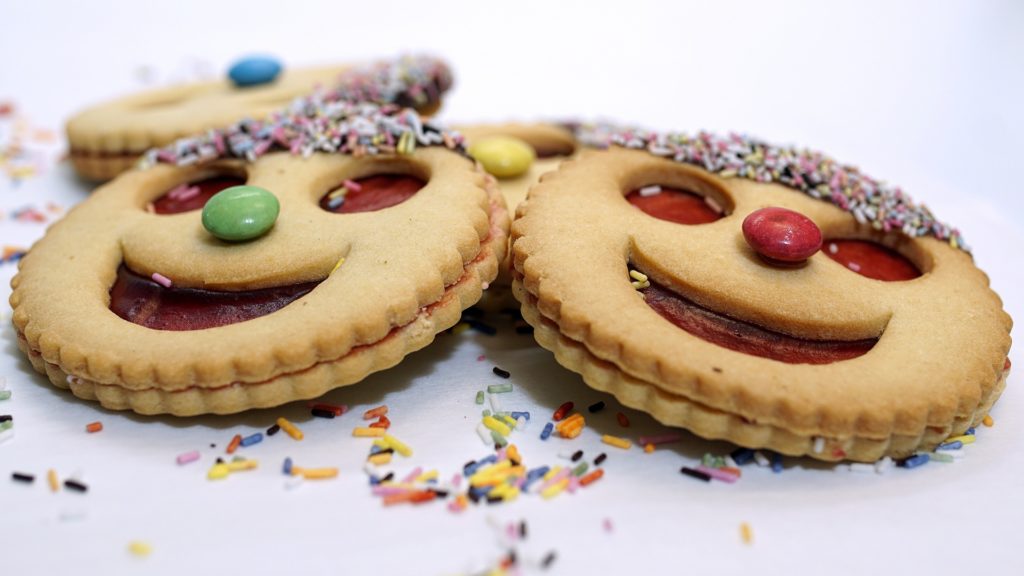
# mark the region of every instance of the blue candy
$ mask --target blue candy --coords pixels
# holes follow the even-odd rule
[[[260,56],[254,56],[241,59],[233,64],[228,71],[228,76],[235,85],[241,87],[253,86],[270,83],[275,80],[282,70],[282,66],[279,61],[270,57]]]

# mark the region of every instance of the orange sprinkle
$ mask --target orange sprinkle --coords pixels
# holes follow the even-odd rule
[[[98,421],[87,424],[86,429],[87,433],[93,433],[101,431],[103,427],[102,423]]]
[[[647,443],[644,447],[644,452],[647,453],[652,453],[655,449],[655,445],[652,443]]]
[[[602,478],[604,473],[603,469],[599,468],[594,470],[581,478],[578,483],[582,486],[586,486]]]
[[[744,522],[740,524],[740,532],[743,543],[749,545],[753,543],[753,536],[752,529],[748,523]]]
[[[49,486],[52,492],[57,492],[59,489],[59,480],[56,471],[53,469],[49,469],[47,473],[47,478]]]
[[[236,434],[231,440],[226,449],[226,454],[232,454],[236,451],[239,446],[242,439],[241,435]]]
[[[717,469],[719,470],[733,475],[739,478],[742,474],[742,472],[739,468],[731,467],[726,467],[722,467]]]
[[[374,428],[379,428],[388,429],[390,426],[390,421],[385,415],[381,415],[377,421],[373,423],[369,424],[369,427]]]
[[[368,410],[363,414],[363,420],[371,420],[385,415],[388,413],[388,409],[387,405],[381,405],[381,406]]]
[[[436,493],[432,491],[428,490],[423,490],[425,491],[414,492],[410,500],[413,503],[417,504],[421,503],[428,502],[436,498]]]
[[[982,421],[983,424],[987,427],[991,427],[994,425],[994,421],[990,415],[985,415]]]

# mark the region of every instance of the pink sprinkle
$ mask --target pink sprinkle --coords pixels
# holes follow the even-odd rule
[[[151,277],[153,281],[159,284],[165,288],[172,288],[172,281],[168,278],[159,273],[153,273]]]
[[[402,494],[412,491],[409,487],[385,485],[379,485],[372,488],[372,494],[378,496],[386,496],[398,494]]]
[[[195,461],[200,458],[200,453],[197,449],[189,452],[183,453],[176,457],[176,461],[178,465],[182,465],[190,463]]]
[[[200,194],[200,190],[198,186],[192,186],[180,194],[175,200],[184,201],[195,197]]]
[[[413,482],[416,478],[422,474],[422,467],[415,467],[401,482],[407,484]]]
[[[575,492],[579,486],[579,479],[574,475],[570,477],[569,482],[566,488],[569,493],[575,493]]]
[[[351,192],[357,192],[361,191],[362,187],[360,184],[352,180],[346,179],[343,184],[346,189]]]
[[[478,362],[486,360],[486,356],[482,354],[478,356],[477,359]]]
[[[613,526],[612,522],[610,518],[605,518],[603,521],[603,527],[606,532],[612,532],[613,530]]]
[[[704,466],[697,466],[695,469],[706,474],[714,479],[728,483],[735,483],[739,477],[734,474],[723,470]]]
[[[183,183],[170,190],[167,194],[168,199],[176,200],[182,195],[189,191],[189,189],[193,187],[186,183]]]
[[[561,471],[557,473],[542,484],[538,491],[541,492],[551,486],[559,482],[570,474],[571,470],[567,467],[564,467]]]
[[[458,488],[461,484],[462,479],[462,475],[458,473],[455,473],[452,478],[451,483],[453,487]]]
[[[638,441],[639,445],[644,446],[648,444],[656,445],[675,442],[681,440],[682,436],[676,433],[667,433],[667,434],[648,436],[641,436]]]

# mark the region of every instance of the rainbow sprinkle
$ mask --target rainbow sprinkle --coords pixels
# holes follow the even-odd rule
[[[917,204],[900,189],[862,174],[856,167],[841,164],[820,152],[792,147],[777,146],[754,138],[734,133],[724,136],[701,131],[695,136],[679,133],[660,133],[632,127],[619,127],[607,124],[568,124],[582,145],[604,149],[612,145],[633,149],[643,149],[654,155],[697,166],[726,178],[737,177],[764,183],[778,183],[801,191],[814,198],[827,201],[852,214],[858,222],[884,232],[898,230],[911,237],[930,235],[966,252],[970,251],[958,230],[936,220],[926,206]]]

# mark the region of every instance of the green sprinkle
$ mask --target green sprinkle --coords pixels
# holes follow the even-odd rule
[[[497,445],[501,447],[505,447],[508,443],[506,439],[500,434],[497,431],[491,430],[491,435]]]
[[[482,417],[486,417],[491,416],[491,412],[489,409],[485,409],[483,410],[482,411]]]
[[[12,394],[11,391],[7,390],[0,390],[0,400],[6,400],[10,399]]]
[[[951,463],[954,462],[955,458],[949,454],[944,453],[937,451],[929,454],[931,461],[947,463]]]
[[[6,420],[8,421],[0,422],[0,432],[6,431],[7,430],[13,427],[13,420]]]
[[[488,385],[487,392],[492,394],[512,392],[513,387],[511,383],[505,382],[506,383]]]
[[[475,403],[479,405],[483,404],[485,399],[484,391],[482,390],[481,390],[477,392],[475,399]]]
[[[588,462],[582,462],[573,469],[573,476],[579,477],[586,473],[588,469]]]

